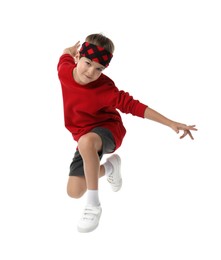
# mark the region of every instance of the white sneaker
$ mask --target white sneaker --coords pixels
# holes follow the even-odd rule
[[[122,185],[121,168],[121,159],[118,154],[114,154],[106,160],[112,164],[113,168],[113,170],[112,172],[107,178],[108,181],[111,185],[112,190],[115,192],[119,191]]]
[[[87,205],[85,208],[78,224],[78,231],[83,233],[90,232],[97,228],[102,211],[102,210],[101,206],[93,206]]]

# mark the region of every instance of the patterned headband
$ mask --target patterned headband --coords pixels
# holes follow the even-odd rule
[[[108,67],[109,64],[113,56],[110,52],[106,51],[103,47],[97,46],[93,44],[86,42],[84,42],[81,47],[80,52],[81,56],[85,57],[93,61],[97,62],[106,67]]]

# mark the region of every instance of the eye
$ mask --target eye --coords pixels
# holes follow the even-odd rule
[[[86,61],[85,62],[88,66],[91,65],[90,62]]]
[[[98,71],[101,72],[104,70],[101,68],[97,68]]]

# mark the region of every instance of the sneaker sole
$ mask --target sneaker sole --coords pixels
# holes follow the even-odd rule
[[[78,232],[83,233],[88,233],[93,231],[98,227],[98,223],[95,227],[94,225],[93,228],[84,229],[80,227],[77,227]]]

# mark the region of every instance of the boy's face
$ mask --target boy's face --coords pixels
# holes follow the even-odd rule
[[[83,85],[89,84],[89,83],[94,81],[98,79],[105,68],[104,66],[85,57],[81,57],[81,59],[79,55],[77,55],[75,60],[77,63],[77,65],[74,71],[74,78],[77,83]]]

